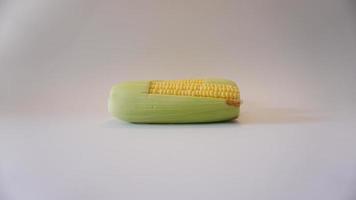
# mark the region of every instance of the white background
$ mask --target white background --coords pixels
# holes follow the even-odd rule
[[[1,0],[0,7],[0,200],[154,199],[303,199],[356,200],[356,89],[356,2],[352,0],[235,0],[146,0],[69,1],[43,0]],[[239,121],[227,123],[190,125],[145,125],[129,124],[112,118],[107,111],[107,99],[111,85],[125,80],[198,78],[196,77],[220,77],[234,80],[239,84],[243,101]]]

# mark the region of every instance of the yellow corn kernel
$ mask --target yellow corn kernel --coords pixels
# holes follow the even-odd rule
[[[237,87],[232,85],[228,85],[219,83],[209,83],[204,80],[167,80],[161,81],[158,80],[154,81],[150,81],[148,94],[172,95],[181,96],[192,96],[201,97],[222,98],[231,104],[235,104],[239,103],[239,91]]]

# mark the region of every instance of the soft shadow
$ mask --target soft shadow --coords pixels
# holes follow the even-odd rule
[[[350,10],[351,14],[352,12],[353,17],[356,17],[356,0],[349,0],[347,3],[349,4],[347,5],[349,10]],[[354,27],[356,27],[355,25],[354,23]]]
[[[355,11],[356,13],[356,0],[349,0],[348,3],[349,3],[349,7],[351,7],[353,11]]]
[[[122,128],[151,129],[162,128],[190,128],[226,128],[237,127],[245,125],[256,124],[290,124],[313,123],[318,122],[325,118],[325,116],[321,116],[310,110],[297,108],[279,107],[269,107],[261,105],[257,103],[242,104],[240,116],[237,120],[225,121],[226,122],[203,123],[179,124],[145,124],[131,123],[119,120],[114,118],[103,123],[102,126],[106,128],[115,128],[113,129]]]
[[[304,109],[293,108],[281,107],[266,107],[256,104],[248,105],[247,109],[243,107],[240,115],[239,121],[241,125],[248,124],[292,124],[311,123],[321,121],[324,117],[316,115],[316,113],[310,110]]]
[[[145,129],[149,129],[154,128],[152,129],[159,128],[173,128],[171,127],[178,128],[225,128],[230,127],[237,126],[240,122],[236,120],[224,121],[224,122],[204,123],[196,123],[176,124],[146,124],[132,123],[126,122],[116,119],[111,119],[113,120],[109,120],[102,124],[103,127],[108,128],[116,128],[114,129],[121,128],[130,128]]]

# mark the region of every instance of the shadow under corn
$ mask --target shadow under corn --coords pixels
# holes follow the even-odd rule
[[[206,123],[199,123],[177,124],[149,124],[131,123],[123,121],[113,118],[112,120],[106,121],[103,125],[103,127],[110,128],[127,128],[144,129],[167,128],[167,129],[174,128],[220,128],[218,129],[225,128],[240,127],[246,125],[258,125],[269,124],[273,125],[314,123],[325,119],[325,117],[321,116],[314,112],[310,110],[305,109],[282,107],[270,107],[264,106],[257,104],[249,104],[247,105],[242,105],[241,110],[240,117],[235,120],[226,121],[222,122]]]
[[[103,127],[110,128],[129,128],[144,129],[167,128],[169,129],[174,127],[175,128],[218,128],[237,127],[240,122],[236,120],[225,121],[221,122],[203,123],[192,123],[172,124],[157,124],[137,123],[131,123],[123,121],[116,119],[106,121],[103,125]]]

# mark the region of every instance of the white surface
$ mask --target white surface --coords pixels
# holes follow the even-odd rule
[[[26,1],[0,1],[0,200],[148,199],[281,199],[356,200],[356,93],[354,89],[356,82],[356,14],[354,1],[312,0],[291,1],[279,0],[223,1],[203,0],[183,1],[142,1],[83,1],[30,0]],[[232,123],[185,125],[138,125],[125,123],[111,118],[106,110],[107,98],[111,85],[124,80],[141,79],[170,79],[192,77],[223,77],[235,80],[239,83],[244,102],[239,121]]]

